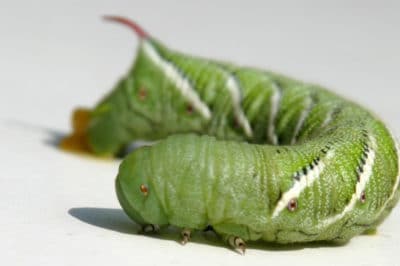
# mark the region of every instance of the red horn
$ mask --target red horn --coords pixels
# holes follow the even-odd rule
[[[118,16],[109,16],[107,15],[103,17],[105,20],[119,23],[123,24],[127,26],[133,30],[139,37],[140,38],[148,38],[149,36],[138,24],[126,18]]]

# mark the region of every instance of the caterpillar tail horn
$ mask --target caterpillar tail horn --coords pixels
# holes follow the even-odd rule
[[[143,28],[133,21],[123,17],[118,16],[106,15],[102,17],[108,21],[116,22],[127,26],[135,32],[139,38],[144,39],[146,39],[150,37],[149,35]]]

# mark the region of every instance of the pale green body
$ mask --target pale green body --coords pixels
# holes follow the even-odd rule
[[[153,40],[142,41],[134,68],[102,102],[94,111],[89,130],[89,139],[92,149],[99,154],[114,154],[133,140],[140,139],[156,140],[177,133],[198,133],[173,136],[153,146],[139,149],[126,157],[121,166],[116,182],[118,197],[124,209],[132,219],[141,224],[173,225],[184,228],[203,229],[210,224],[218,234],[225,236],[234,235],[246,240],[263,240],[283,243],[325,240],[347,240],[353,236],[375,227],[384,219],[399,199],[399,159],[395,141],[383,124],[362,108],[317,86],[296,81],[273,73],[190,57],[169,50]],[[295,209],[291,210],[282,205],[287,195],[294,195]],[[178,71],[182,80],[174,80],[168,65]],[[198,98],[197,104],[208,107],[209,114],[193,101],[193,92]],[[240,88],[238,105],[232,88]],[[185,91],[182,79],[186,80],[193,90]],[[139,187],[144,184],[150,192],[144,196]],[[229,78],[233,79],[236,87],[226,85]],[[251,130],[251,135],[245,125],[246,120]],[[200,133],[217,137],[200,136]],[[241,110],[245,119],[240,120]],[[140,96],[144,89],[147,94]]]

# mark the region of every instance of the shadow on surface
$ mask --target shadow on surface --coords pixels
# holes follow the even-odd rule
[[[104,208],[96,208],[85,207],[81,208],[71,208],[68,212],[70,215],[85,223],[89,224],[106,229],[128,234],[135,234],[139,231],[139,226],[133,223],[122,210],[118,209]]]
[[[173,227],[163,228],[158,234],[139,234],[140,226],[131,221],[128,216],[124,213],[122,209],[100,208],[83,207],[81,208],[71,208],[68,212],[70,215],[85,223],[106,229],[115,231],[121,233],[136,235],[166,240],[170,240],[178,242],[180,241],[180,229]],[[282,251],[299,250],[307,248],[339,247],[343,245],[327,242],[320,242],[297,244],[286,244],[286,245],[270,243],[266,243],[261,241],[247,243],[248,248],[251,249],[277,251]],[[229,248],[216,234],[210,231],[207,232],[197,231],[192,234],[190,241],[191,242],[202,244],[206,244],[221,247]]]
[[[44,144],[57,148],[60,142],[67,134],[57,130],[49,128],[45,126],[33,124],[27,122],[15,120],[10,120],[5,122],[8,125],[12,127],[21,129],[22,130],[33,132],[45,133],[46,137],[43,141]]]
[[[159,233],[149,234],[140,234],[140,226],[136,224],[124,213],[122,209],[100,208],[83,207],[81,208],[71,208],[68,212],[70,215],[85,223],[106,229],[116,231],[116,232],[154,238],[167,240],[180,241],[180,232],[178,228],[173,227],[163,228]],[[191,242],[209,244],[219,246],[224,246],[223,243],[220,243],[218,237],[212,232],[197,232],[192,235]]]
[[[26,131],[42,133],[46,134],[45,135],[45,139],[43,140],[43,144],[50,146],[56,149],[59,149],[59,145],[62,139],[68,136],[68,133],[62,132],[58,130],[52,129],[42,125],[33,124],[28,122],[21,121],[15,120],[10,120],[5,122],[6,125]],[[115,155],[117,159],[122,159],[135,150],[143,146],[150,146],[157,142],[155,141],[136,140],[131,143],[125,147],[118,153]]]

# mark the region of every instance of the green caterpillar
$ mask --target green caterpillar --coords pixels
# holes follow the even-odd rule
[[[128,155],[121,164],[116,181],[116,191],[123,209],[133,220],[142,225],[145,232],[153,231],[163,226],[172,225],[182,228],[182,242],[187,243],[191,231],[210,227],[234,248],[244,253],[246,241],[264,240],[270,242],[285,243],[319,241],[347,241],[355,235],[375,229],[390,212],[399,199],[399,147],[383,123],[365,109],[318,86],[302,82],[274,73],[254,68],[240,67],[233,64],[189,56],[169,49],[142,30],[137,24],[121,17],[106,17],[130,26],[140,36],[140,44],[134,67],[92,111],[82,110],[75,113],[75,133],[62,142],[62,147],[84,149],[98,155],[116,155],[132,141],[137,139],[156,140],[171,136],[153,146],[140,148]]]

